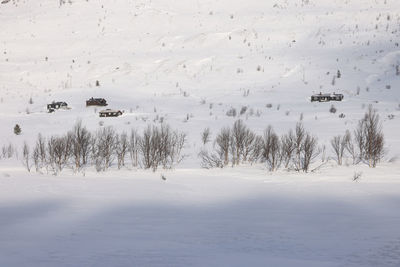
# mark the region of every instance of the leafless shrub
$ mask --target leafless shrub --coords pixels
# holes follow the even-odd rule
[[[251,163],[255,163],[261,159],[263,154],[264,141],[262,136],[256,135],[253,132],[253,140],[250,146],[249,161]]]
[[[15,156],[16,154],[16,150],[14,146],[10,143],[7,145],[3,145],[2,148],[2,152],[1,150],[2,156],[2,158],[11,158]]]
[[[222,160],[225,166],[228,165],[229,161],[229,152],[231,144],[231,132],[230,128],[223,128],[217,136],[215,142],[216,147],[217,145],[217,152],[220,157]]]
[[[209,128],[208,127],[204,129],[201,135],[201,139],[204,146],[205,145],[210,142],[210,137],[211,133]]]
[[[76,169],[78,170],[83,166],[87,164],[89,156],[90,150],[90,146],[92,135],[86,128],[87,127],[82,126],[81,120],[77,121],[71,133],[72,141],[72,149],[71,153],[74,163]]]
[[[140,152],[142,156],[142,163],[144,168],[147,169],[151,168],[154,172],[160,165],[166,168],[172,168],[176,163],[180,163],[184,157],[181,153],[184,146],[186,142],[186,135],[177,131],[172,131],[168,125],[161,125],[161,127],[149,126],[144,130],[143,135],[139,140],[139,146]]]
[[[317,138],[313,136],[304,129],[304,127],[301,123],[297,123],[296,126],[293,138],[294,149],[293,164],[295,171],[301,171],[308,172],[309,168],[311,164],[316,158],[320,154],[320,150],[318,149],[318,145]]]
[[[239,165],[244,148],[244,141],[248,132],[247,133],[247,128],[244,124],[242,120],[237,120],[234,124],[231,131],[231,144],[232,164],[235,165]]]
[[[129,143],[128,142],[129,147],[128,148],[131,160],[133,166],[136,167],[138,166],[138,162],[139,156],[138,158],[139,149],[139,145],[140,137],[137,131],[133,129],[132,129],[130,134]]]
[[[334,105],[331,105],[330,109],[329,110],[330,113],[336,113],[337,110]]]
[[[226,113],[227,116],[231,117],[235,117],[237,116],[237,112],[235,108],[230,108]]]
[[[39,171],[41,166],[38,164],[40,164],[39,159],[39,153],[36,147],[35,147],[32,153],[32,158],[36,171]]]
[[[201,167],[204,168],[208,169],[213,168],[223,168],[224,166],[224,164],[219,155],[214,153],[210,154],[207,151],[203,150],[199,153],[199,157],[201,160]]]
[[[47,142],[47,162],[48,166],[52,169],[53,173],[56,174],[61,171],[65,167],[68,162],[69,157],[71,152],[72,142],[72,138],[70,134],[60,137],[56,136],[52,136]]]
[[[365,149],[365,132],[364,130],[365,126],[365,122],[364,120],[360,120],[358,123],[357,127],[354,131],[354,138],[355,146],[357,147],[358,151],[358,162],[362,161],[364,157]]]
[[[294,148],[295,156],[293,159],[294,167],[296,171],[300,171],[302,169],[301,164],[301,155],[303,148],[305,136],[306,132],[303,125],[301,123],[297,123],[296,125],[294,134],[293,139]]]
[[[334,153],[335,153],[336,160],[338,164],[338,165],[342,165],[343,158],[346,146],[347,141],[345,136],[338,135],[338,136],[333,137],[331,141],[331,145]]]
[[[120,135],[117,134],[116,137],[116,150],[118,165],[118,169],[119,169],[123,166],[125,166],[125,158],[128,151],[129,146],[128,137],[126,133],[125,132]]]
[[[352,159],[353,165],[357,163],[357,161],[359,158],[359,154],[357,151],[357,146],[351,135],[351,134],[349,130],[347,130],[344,137],[345,141],[345,148],[347,152],[351,155]]]
[[[304,172],[308,172],[309,169],[311,164],[314,160],[319,154],[320,152],[318,148],[318,144],[317,139],[316,137],[312,136],[308,133],[306,133],[302,147],[303,147],[302,151],[301,152],[301,168]]]
[[[362,172],[355,172],[353,175],[353,176],[352,180],[357,182],[361,177],[362,176]]]
[[[281,161],[282,157],[281,156],[281,144],[278,135],[276,134],[271,126],[268,126],[266,130],[264,131],[263,148],[262,156],[266,163],[270,171],[273,171],[279,168]]]
[[[111,127],[106,127],[98,130],[96,134],[96,138],[94,139],[95,143],[93,144],[92,151],[96,166],[96,171],[104,171],[108,169],[111,165],[115,158],[116,139],[116,135],[115,130]]]
[[[291,129],[288,134],[283,135],[281,138],[281,150],[282,160],[285,168],[288,168],[290,163],[292,160],[295,149],[296,151],[295,138]]]
[[[384,136],[382,131],[382,127],[379,116],[375,110],[370,105],[367,112],[362,120],[363,121],[360,125],[364,128],[360,129],[364,132],[363,136],[364,136],[363,144],[365,153],[364,154],[364,158],[368,163],[370,167],[376,167],[377,163],[383,158],[384,154]]]
[[[253,163],[257,161],[258,157],[254,158],[251,157],[251,155],[255,155],[254,153],[256,149],[259,149],[255,146],[257,146],[256,141],[257,137],[255,133],[250,130],[251,129],[246,128],[246,130],[242,144],[241,155],[242,153],[242,161],[245,162],[249,161],[247,162]]]
[[[321,154],[321,161],[324,162],[325,162],[326,158],[326,146],[324,145],[322,145],[321,152],[322,156]]]
[[[30,171],[32,166],[30,160],[30,150],[28,145],[25,141],[24,143],[23,148],[23,163],[26,168],[28,171],[29,173]]]
[[[40,133],[39,132],[37,139],[32,155],[35,166],[36,171],[38,171],[47,164],[47,150],[46,141]]]

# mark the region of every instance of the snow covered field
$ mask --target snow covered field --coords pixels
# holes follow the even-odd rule
[[[0,266],[313,266],[400,266],[400,137],[400,3],[396,0],[300,0],[287,1],[269,0],[168,1],[164,0],[73,0],[61,5],[59,0],[11,0],[0,5],[0,147],[11,143],[20,150],[24,141],[32,146],[40,132],[45,136],[65,134],[79,120],[92,131],[105,126],[113,126],[118,132],[144,129],[147,125],[167,123],[187,134],[186,159],[173,170],[153,172],[126,168],[97,173],[91,167],[75,174],[69,167],[56,176],[25,171],[20,159],[0,159]],[[270,124],[280,136],[302,119],[305,128],[318,137],[319,144],[327,147],[327,157],[333,157],[329,142],[332,137],[354,129],[370,104],[377,109],[382,120],[387,152],[383,162],[374,170],[363,164],[338,166],[331,160],[314,172],[306,174],[281,170],[271,173],[263,165],[207,170],[201,169],[198,154],[202,148],[200,133],[208,126],[214,139],[219,130],[240,118],[259,135]],[[116,118],[98,118],[99,108],[85,107],[85,100],[91,97],[105,97],[111,108],[125,110],[124,116]],[[331,103],[310,103],[309,96],[319,92],[344,94],[344,101]],[[47,113],[45,105],[53,101],[67,101],[71,109]],[[232,118],[226,112],[233,108],[239,113],[243,106],[248,109],[245,113]],[[18,123],[22,128],[21,136],[13,134],[13,128]],[[358,182],[351,181],[355,172],[363,172]],[[333,103],[337,113],[328,112]]]
[[[276,175],[266,175],[265,171],[245,168],[221,170],[182,169],[164,173],[168,180],[162,180],[159,173],[139,172],[88,173],[84,176],[70,175],[59,176],[27,175],[26,171],[2,166],[0,184],[0,209],[1,217],[0,266],[243,266],[400,266],[400,214],[398,210],[400,199],[400,168],[384,165],[375,169],[361,168],[363,175],[359,183],[351,181],[353,168],[328,169],[316,174],[301,175],[290,173],[280,173]]]

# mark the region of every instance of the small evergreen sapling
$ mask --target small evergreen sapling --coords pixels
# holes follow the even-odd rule
[[[16,135],[20,135],[21,133],[21,128],[17,123],[14,127],[14,134]]]

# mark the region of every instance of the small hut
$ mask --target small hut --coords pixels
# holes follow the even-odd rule
[[[100,111],[99,114],[100,117],[117,117],[123,114],[124,113],[120,110],[105,109],[105,110]]]
[[[342,101],[344,97],[343,94],[335,94],[337,93],[329,94],[322,94],[321,92],[318,94],[312,95],[311,98],[311,102],[317,101],[320,102],[339,101]]]
[[[90,98],[90,99],[86,101],[86,106],[107,106],[107,101],[103,98],[92,98],[94,97]]]
[[[66,109],[68,106],[69,105],[65,102],[53,102],[55,101],[51,102],[53,103],[47,104],[47,108],[48,112],[53,112],[58,109],[62,108]]]

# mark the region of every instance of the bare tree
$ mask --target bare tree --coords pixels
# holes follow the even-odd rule
[[[235,122],[232,128],[231,134],[232,142],[231,140],[232,154],[233,164],[239,165],[244,149],[244,142],[245,142],[248,131],[247,127],[244,125],[243,121],[239,119],[239,120],[235,121]]]
[[[208,127],[204,129],[201,135],[201,137],[203,145],[205,145],[210,142],[210,140],[211,136],[210,138],[211,133],[209,128]]]
[[[358,152],[357,154],[356,146],[354,143],[353,139],[349,130],[346,130],[345,137],[344,135],[345,143],[345,147],[347,152],[351,155],[352,159],[353,166],[355,164],[356,164],[359,157]]]
[[[132,129],[130,135],[129,144],[128,142],[129,148],[128,146],[130,156],[132,163],[133,166],[136,167],[138,166],[138,161],[139,143],[140,137],[136,130]]]
[[[75,165],[76,169],[80,169],[83,165],[87,164],[88,159],[90,151],[90,145],[92,136],[90,132],[85,128],[87,127],[82,126],[81,120],[77,121],[73,128],[71,138],[72,136],[72,155]]]
[[[125,161],[126,153],[128,152],[129,146],[128,137],[126,133],[124,132],[120,135],[116,135],[116,150],[118,165],[118,169],[119,169],[123,166],[125,166]]]
[[[249,160],[251,163],[255,163],[259,161],[262,157],[264,148],[264,141],[262,136],[256,135],[255,134],[254,140],[251,146],[251,151],[250,155]]]
[[[155,139],[154,133],[150,125],[144,131],[142,136],[139,141],[140,153],[141,151],[142,159],[142,163],[144,168],[147,169],[151,168],[154,164],[154,163],[157,153],[154,143],[156,138]]]
[[[295,170],[298,171],[302,170],[303,169],[302,166],[301,154],[304,148],[303,149],[304,144],[304,140],[305,138],[306,132],[302,123],[298,122],[296,125],[294,136],[295,158],[293,159],[294,163]]]
[[[152,168],[154,172],[160,164],[165,168],[172,168],[175,163],[179,163],[183,158],[181,152],[186,142],[186,135],[177,131],[172,131],[168,125],[161,125],[161,128],[148,126],[147,129],[144,130],[143,135],[138,141],[143,167],[146,169]]]
[[[363,126],[364,126],[363,130],[365,138],[364,146],[365,150],[365,154],[364,156],[366,161],[368,161],[369,167],[376,167],[377,163],[383,158],[384,154],[384,136],[382,131],[382,127],[379,116],[375,109],[373,109],[371,105],[369,108],[363,119]]]
[[[289,132],[281,137],[281,148],[282,160],[285,168],[288,168],[290,163],[292,160],[294,152],[296,148],[295,141],[294,143],[295,138],[292,131],[291,129]]]
[[[217,136],[215,142],[215,143],[217,147],[218,154],[219,154],[221,159],[222,159],[225,166],[228,165],[229,161],[229,153],[231,142],[231,130],[228,128],[223,128]]]
[[[365,126],[365,122],[363,119],[359,121],[357,127],[354,131],[354,136],[355,144],[358,150],[358,162],[360,162],[364,159],[365,153],[365,130],[364,132]]]
[[[187,141],[187,135],[184,133],[179,133],[178,131],[174,131],[172,137],[172,145],[170,151],[171,151],[169,155],[170,161],[170,167],[174,167],[174,164],[179,164],[185,157],[186,156],[182,154],[182,151]]]
[[[50,165],[55,174],[62,170],[68,162],[71,153],[72,143],[72,135],[68,134],[60,137],[53,136],[48,140],[47,147],[48,154],[47,158]]]
[[[101,129],[97,132],[96,153],[97,155],[96,160],[96,164],[97,168],[104,171],[110,167],[115,158],[116,136],[115,130],[111,127],[106,127]]]
[[[266,162],[270,171],[274,171],[279,168],[281,161],[282,157],[281,156],[281,147],[279,138],[277,134],[276,134],[271,126],[268,126],[266,130],[264,132],[263,149],[263,153],[262,154],[263,158]]]
[[[47,152],[46,141],[44,137],[39,133],[37,139],[34,150],[35,164],[36,169],[38,170],[44,166],[47,162],[46,155],[47,157]]]
[[[155,169],[157,168],[160,163],[165,168],[172,165],[172,163],[168,160],[171,160],[169,156],[173,154],[174,141],[173,138],[174,135],[169,125],[166,125],[162,124],[160,128],[154,128],[154,132],[155,131],[158,137],[157,141],[158,140],[156,149],[158,153]]]
[[[30,150],[28,145],[25,141],[24,143],[23,148],[23,163],[26,168],[27,168],[27,169],[29,173],[31,169],[30,156]]]
[[[32,153],[32,158],[35,168],[37,172],[40,170],[39,159],[39,153],[37,147],[35,147]]]
[[[334,151],[338,165],[342,165],[343,158],[347,140],[345,136],[338,135],[338,136],[333,137],[331,141],[332,150]]]
[[[249,129],[246,129],[245,135],[242,145],[243,143],[242,154],[242,160],[246,162],[247,161],[250,159],[251,159],[251,155],[256,147],[255,146],[256,136],[257,138],[256,134]]]
[[[312,136],[308,133],[306,133],[304,139],[302,146],[301,155],[301,168],[304,172],[308,172],[310,166],[313,161],[319,154],[319,152],[317,138]]]

